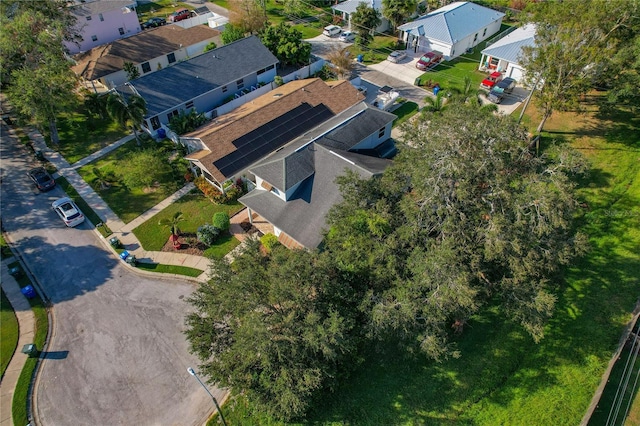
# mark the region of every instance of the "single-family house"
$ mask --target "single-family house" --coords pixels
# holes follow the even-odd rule
[[[315,248],[321,242],[327,211],[342,198],[334,179],[349,169],[366,178],[380,174],[390,162],[383,158],[396,151],[390,136],[394,115],[366,104],[362,95],[347,81],[326,82],[315,78],[293,81],[266,93],[180,139],[191,151],[186,157],[207,180],[223,191],[223,182],[242,176],[255,182],[255,189],[239,200],[250,209],[250,218],[255,212],[271,223],[280,241],[289,247]]]
[[[81,38],[76,42],[63,42],[70,54],[76,54],[113,41],[139,33],[141,29],[136,10],[137,0],[98,0],[76,1],[69,6],[71,14],[76,17],[75,31]]]
[[[151,132],[160,128],[162,124],[168,124],[171,117],[178,114],[182,110],[188,111],[194,109],[198,112],[209,112],[245,90],[250,90],[273,81],[276,75],[277,58],[264,46],[256,36],[251,36],[211,50],[198,56],[136,79],[116,89],[128,94],[132,91],[140,96],[146,101],[147,109],[144,125]]]
[[[109,90],[130,80],[123,68],[125,63],[132,63],[138,70],[141,76],[157,71],[203,53],[206,46],[212,42],[221,45],[220,32],[205,26],[198,26],[186,29],[176,25],[165,25],[139,33],[130,37],[99,46],[74,56],[76,64],[72,68],[78,76],[82,79],[91,83],[97,92],[96,86],[101,86]]]
[[[376,157],[380,147],[392,142],[389,138],[394,115],[361,102],[324,122],[307,134],[298,138],[270,156],[265,158],[249,169],[255,177],[257,187],[238,200],[249,209],[249,219],[256,213],[273,225],[275,235],[282,244],[290,248],[304,248],[313,249],[319,246],[323,238],[323,232],[327,228],[326,217],[331,207],[341,202],[343,198],[335,179],[349,170],[354,172],[361,178],[367,179],[381,174],[390,163],[389,159]]]
[[[536,28],[535,24],[528,24],[518,28],[486,48],[482,52],[482,56],[480,64],[480,70],[492,72],[495,71],[503,72],[506,77],[510,77],[517,81],[521,81],[524,76],[525,71],[521,63],[523,47],[535,47],[535,38]]]
[[[390,26],[390,22],[382,15],[382,0],[348,0],[332,6],[333,13],[341,17],[342,21],[346,23],[348,29],[352,30],[351,14],[356,11],[356,9],[360,3],[364,3],[368,6],[380,12],[381,16],[381,21],[380,26],[376,27],[375,32],[383,32],[388,30]]]
[[[467,49],[471,49],[500,30],[504,13],[470,2],[454,2],[398,27],[401,37],[407,44],[407,48],[416,52],[427,52],[435,50],[443,52],[447,61],[463,54]]]

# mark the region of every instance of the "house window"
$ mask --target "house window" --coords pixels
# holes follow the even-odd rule
[[[167,115],[168,120],[170,121],[172,117],[180,115],[179,114],[177,110],[175,110],[171,112]]]
[[[485,37],[487,30],[487,28],[485,28],[482,35],[483,39]]]
[[[156,130],[161,127],[160,121],[159,120],[157,116],[153,117],[150,119],[151,123],[153,130]]]
[[[151,71],[151,68],[149,62],[146,62],[141,65],[143,73],[147,73]]]
[[[498,68],[497,67],[499,63],[499,59],[494,57],[493,56],[490,60],[489,64],[489,68],[492,69]]]
[[[477,40],[478,36],[478,34],[476,33],[473,40],[474,44]]]
[[[176,62],[175,53],[171,53],[167,55],[167,59],[169,64]]]
[[[102,13],[100,13],[99,16],[100,21],[104,21],[104,18]]]
[[[228,89],[227,86],[223,86],[222,89],[222,93],[226,93]]]
[[[91,37],[94,42],[98,40],[97,35],[92,35]]]
[[[190,109],[194,107],[194,101],[190,101],[186,103],[185,106],[186,109]]]
[[[87,21],[91,21],[92,19],[92,17],[91,16],[87,16],[86,19]]]
[[[269,70],[271,70],[275,68],[275,65],[271,65],[266,68],[267,72]]]
[[[280,193],[278,189],[274,187],[272,187],[271,190],[271,192],[278,196],[280,195]]]
[[[124,35],[125,33],[124,28],[121,27],[119,28],[118,29],[120,35]]]
[[[265,71],[266,73],[266,69],[262,69],[257,71],[257,75],[260,75],[264,73]]]
[[[382,138],[385,134],[385,132],[386,128],[384,127],[379,130],[378,138]]]
[[[244,88],[244,84],[243,79],[239,79],[241,80],[237,80],[236,85],[237,83],[237,89],[239,90],[243,88]]]

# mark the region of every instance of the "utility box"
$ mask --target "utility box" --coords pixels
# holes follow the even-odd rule
[[[37,356],[39,352],[35,344],[28,344],[24,345],[21,351],[22,353],[26,354],[30,357],[34,357]]]

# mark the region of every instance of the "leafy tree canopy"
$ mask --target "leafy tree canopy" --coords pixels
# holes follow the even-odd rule
[[[258,34],[267,24],[267,20],[265,0],[229,0],[228,5],[230,22],[232,25],[241,29],[243,33]]]
[[[261,41],[282,63],[286,65],[307,64],[311,54],[311,45],[302,39],[302,33],[285,22],[282,22],[276,26],[267,26],[260,34]]]
[[[354,26],[354,30],[357,35],[357,39],[359,44],[366,46],[372,41],[375,30],[381,23],[381,15],[379,11],[371,7],[366,2],[362,2],[357,5],[355,12],[351,13],[351,21]]]
[[[392,24],[394,28],[395,28],[407,21],[412,14],[416,12],[417,4],[417,0],[382,0],[382,15],[388,19]]]
[[[234,41],[239,40],[245,37],[245,32],[238,26],[229,23],[226,24],[224,29],[221,33],[221,38],[224,44],[228,44]]]

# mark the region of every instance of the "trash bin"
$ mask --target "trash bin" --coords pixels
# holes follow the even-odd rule
[[[357,54],[357,62],[362,63],[363,61],[363,54],[359,54],[358,56]]]
[[[29,299],[36,297],[36,293],[35,290],[32,285],[28,285],[21,289],[22,294]]]
[[[37,350],[37,346],[34,344],[28,344],[24,345],[21,351],[22,353],[26,354],[30,357],[34,357],[37,356],[39,351]]]
[[[437,95],[440,90],[440,87],[436,85],[433,89],[433,94],[436,95]]]
[[[414,82],[414,85],[419,86],[421,86],[421,78],[419,77],[417,77]]]
[[[126,261],[127,257],[129,256],[129,252],[126,250],[124,250],[119,256],[121,259]]]
[[[161,128],[157,130],[157,136],[159,139],[163,139],[166,138],[166,133],[165,129]]]

